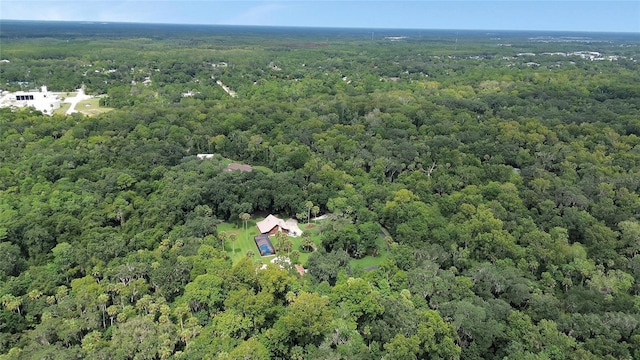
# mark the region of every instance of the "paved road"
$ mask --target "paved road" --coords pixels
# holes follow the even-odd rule
[[[70,103],[71,104],[69,108],[65,114],[69,115],[78,111],[75,108],[77,104],[81,101],[86,100],[91,98],[91,96],[85,94],[84,89],[80,88],[82,89],[78,89],[77,95],[75,97],[71,98],[66,98],[64,102],[66,103]]]
[[[232,97],[236,97],[237,95],[235,92],[225,85],[219,80],[217,80],[216,83],[220,86],[221,86],[224,91],[229,95]]]

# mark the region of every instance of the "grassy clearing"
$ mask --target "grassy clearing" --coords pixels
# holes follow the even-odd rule
[[[389,257],[389,253],[385,248],[381,248],[380,254],[375,257],[371,256],[367,256],[361,259],[354,259],[350,261],[350,265],[352,269],[356,270],[357,269],[364,269],[376,267],[380,265],[382,261]]]
[[[70,107],[71,104],[67,103],[61,103],[59,108],[54,111],[54,114],[60,115],[64,115]]]
[[[97,98],[93,98],[81,101],[77,104],[75,110],[85,115],[94,116],[113,110],[112,108],[102,107],[99,105],[100,98],[95,97]]]
[[[258,235],[258,231],[255,225],[254,219],[247,222],[247,230],[246,233],[239,221],[238,223],[231,223],[225,222],[217,226],[218,234],[226,233],[228,237],[228,240],[226,240],[224,249],[234,262],[246,256],[249,251],[253,251],[255,259],[259,259],[258,250],[253,240],[254,236]],[[236,239],[233,243],[229,237],[235,235]]]
[[[268,175],[273,174],[273,170],[270,169],[264,166],[254,166],[252,165],[253,168],[264,173]]]
[[[112,108],[103,107],[99,105],[100,97],[96,97],[90,99],[81,101],[76,105],[75,110],[84,115],[90,116],[94,116],[113,110]],[[59,108],[54,111],[55,114],[61,115],[65,115],[72,104],[68,103],[62,102]],[[61,98],[74,97],[76,93],[65,93],[60,95]]]
[[[311,233],[311,239],[314,243],[317,249],[321,246],[321,237],[318,226],[320,222],[307,224],[305,223],[300,223],[299,226],[302,231],[306,231]],[[293,249],[300,252],[300,256],[299,260],[302,265],[306,267],[307,261],[312,252],[304,252],[301,245],[303,241],[302,237],[298,237],[296,238],[292,238],[294,244]],[[323,221],[327,220],[322,220]]]
[[[355,270],[358,269],[366,269],[376,267],[380,265],[382,261],[388,258],[390,254],[385,243],[384,237],[382,233],[389,237],[387,230],[381,227],[381,236],[379,236],[376,242],[377,247],[379,251],[377,256],[366,256],[361,259],[351,259],[350,264],[351,268]]]
[[[253,169],[257,170],[269,175],[273,174],[273,170],[270,169],[264,166],[252,165],[251,165]],[[244,164],[241,162],[235,161],[231,159],[227,158],[223,158],[222,163],[224,166],[228,166],[229,164],[233,163]]]
[[[247,222],[247,230],[244,229],[244,224],[240,220],[236,223],[223,222],[217,226],[218,235],[223,232],[229,235],[236,235],[236,241],[232,244],[231,240],[226,240],[224,249],[234,262],[236,262],[246,256],[250,250],[254,253],[254,260],[258,262],[268,263],[274,256],[261,257],[253,239],[259,232],[256,226],[256,222],[264,218],[257,219],[252,219]],[[301,245],[303,241],[303,237],[289,237],[293,244],[291,251],[297,250],[300,254],[299,263],[305,265],[311,253],[312,252],[303,252]],[[299,223],[299,226],[302,231],[309,231],[313,242],[318,246],[320,245],[320,236],[317,224],[310,224],[309,229],[307,223]],[[271,237],[272,245],[276,246],[276,242],[275,237]],[[220,248],[223,244],[219,244]]]
[[[249,251],[253,252],[253,257],[256,262],[268,263],[274,256],[261,257],[253,239],[260,234],[256,226],[256,222],[262,220],[263,218],[252,219],[247,222],[247,230],[245,231],[242,221],[235,223],[225,222],[218,225],[218,234],[223,232],[229,235],[235,235],[236,239],[234,244],[230,240],[226,240],[224,249],[235,263],[246,256]],[[389,252],[384,241],[384,237],[380,236],[377,241],[379,252],[377,256],[367,256],[361,259],[355,259],[351,260],[350,265],[353,269],[365,269],[379,266],[382,261],[389,257]],[[319,220],[321,221],[308,223],[300,222],[298,225],[302,231],[311,233],[311,239],[318,249],[321,245],[321,236],[319,230],[319,226],[321,222],[330,220]],[[311,253],[302,250],[303,237],[289,237],[293,244],[291,251],[297,250],[300,254],[299,263],[305,266]],[[272,235],[271,240],[274,247],[277,246],[275,238]]]

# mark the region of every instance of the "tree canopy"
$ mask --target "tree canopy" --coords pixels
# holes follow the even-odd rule
[[[414,31],[369,33],[358,30],[251,28],[126,24],[96,28],[97,24],[49,23],[34,28],[23,22],[3,22],[0,88],[13,92],[46,84],[52,92],[68,92],[82,86],[112,110],[91,117],[78,114],[47,116],[31,108],[0,110],[0,358],[202,359],[371,359],[629,359],[640,357],[640,80],[638,38],[621,34],[589,34],[589,39],[521,33]],[[235,240],[248,238],[248,220],[271,213],[295,218],[318,234],[318,246],[308,238],[298,250],[286,241],[276,245],[295,260],[302,251],[311,253],[303,263],[307,273],[248,254],[238,260]],[[227,171],[230,162],[252,165],[252,171]],[[235,225],[236,233],[218,231],[222,223]]]

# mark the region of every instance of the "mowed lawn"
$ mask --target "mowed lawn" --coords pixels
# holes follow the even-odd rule
[[[235,223],[225,222],[218,225],[217,230],[219,234],[224,232],[228,235],[235,235],[235,243],[228,239],[225,243],[225,250],[234,263],[246,256],[249,251],[253,252],[253,259],[257,262],[267,263],[275,257],[269,256],[261,257],[258,249],[253,239],[260,234],[255,223],[264,219],[264,217],[250,219],[247,223],[247,230],[245,231],[243,222],[239,220]],[[379,250],[377,256],[367,256],[361,259],[353,259],[350,264],[353,269],[369,269],[377,266],[390,255],[385,243],[382,230],[381,235],[377,240],[377,245]],[[318,249],[321,245],[321,236],[319,232],[319,226],[322,222],[331,220],[320,220],[317,222],[312,221],[309,225],[305,222],[299,222],[298,226],[302,231],[311,233],[311,239]],[[300,235],[299,237],[289,237],[293,244],[291,251],[297,250],[300,254],[299,263],[306,267],[307,261],[312,252],[304,252],[301,245],[304,240]],[[275,249],[276,241],[275,236],[271,236],[270,239]]]
[[[384,260],[389,257],[389,252],[383,240],[377,242],[379,251],[377,256],[366,256],[360,259],[353,259],[349,262],[352,269],[372,270],[378,267],[382,262]]]
[[[254,253],[253,259],[258,262],[268,263],[275,256],[269,256],[261,257],[258,249],[253,239],[260,234],[255,223],[264,219],[263,217],[256,219],[252,218],[247,223],[247,230],[244,229],[244,223],[240,220],[236,223],[225,222],[218,225],[217,230],[218,234],[226,232],[228,239],[230,235],[235,235],[236,239],[233,243],[230,239],[225,242],[225,250],[230,257],[235,262],[246,256],[250,250]],[[297,250],[300,254],[299,263],[305,265],[311,253],[312,252],[303,252],[301,245],[303,241],[302,237],[290,237],[289,238],[293,244],[291,251]],[[320,236],[318,233],[318,224],[312,223],[308,224],[301,222],[298,225],[303,232],[310,231],[312,240],[318,248],[320,244]],[[274,248],[276,244],[275,236],[269,236]],[[288,254],[284,252],[285,257]]]
[[[95,116],[99,114],[113,110],[114,109],[100,106],[100,98],[96,97],[81,101],[76,105],[75,110],[85,115],[91,116]]]
[[[59,108],[54,111],[54,114],[63,115],[65,115],[67,110],[69,109],[71,104],[67,103],[61,103]]]
[[[388,246],[385,241],[385,237],[390,236],[389,231],[381,226],[380,229],[380,235],[377,239],[376,243],[378,250],[377,256],[367,256],[361,259],[355,259],[351,260],[350,265],[354,270],[359,269],[370,270],[378,267],[384,260],[388,258],[390,254],[389,251]]]
[[[101,98],[97,97],[81,101],[76,105],[75,110],[84,115],[91,116],[95,116],[99,114],[113,110],[112,108],[104,107],[100,106],[99,102]],[[68,103],[62,102],[59,108],[54,111],[55,114],[61,115],[65,115],[72,104]]]

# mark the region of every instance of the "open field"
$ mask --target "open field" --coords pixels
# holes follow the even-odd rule
[[[262,220],[262,217],[257,219],[253,218],[247,222],[247,229],[245,231],[243,222],[232,223],[226,222],[219,224],[217,228],[218,234],[225,233],[228,235],[235,235],[236,239],[234,244],[229,238],[225,243],[224,249],[234,262],[236,262],[247,255],[249,251],[253,252],[255,261],[264,263],[268,263],[275,256],[269,256],[261,257],[253,239],[260,234],[256,226],[256,222]],[[350,264],[353,269],[369,269],[377,266],[390,255],[384,242],[382,235],[376,242],[380,253],[376,256],[367,256],[361,259],[353,259]],[[321,220],[317,222],[308,224],[302,222],[298,225],[304,232],[311,232],[311,239],[318,249],[321,245],[321,236],[318,225],[322,222],[327,220]],[[300,254],[299,263],[306,267],[307,260],[312,253],[303,251],[302,246],[303,238],[301,237],[289,237],[293,244],[291,251],[297,250]],[[277,247],[275,237],[271,236],[270,238],[273,245]]]
[[[372,256],[366,256],[360,259],[351,259],[350,264],[351,268],[355,270],[360,269],[367,270],[371,270],[376,267],[380,265],[383,261],[389,257],[389,253],[383,243],[381,246],[379,243],[379,248],[380,250],[378,255],[374,257]]]
[[[99,106],[100,97],[93,98],[81,101],[76,105],[75,110],[85,115],[93,116],[113,110],[113,109]]]
[[[112,108],[102,107],[99,104],[99,98],[92,98],[85,100],[81,101],[75,106],[75,110],[84,115],[91,116],[96,116],[103,113],[113,110]],[[56,109],[54,113],[60,115],[64,115],[70,109],[71,103],[63,102],[60,104],[60,108]],[[65,93],[60,95],[63,97],[67,97],[69,96],[73,97],[75,93]]]

